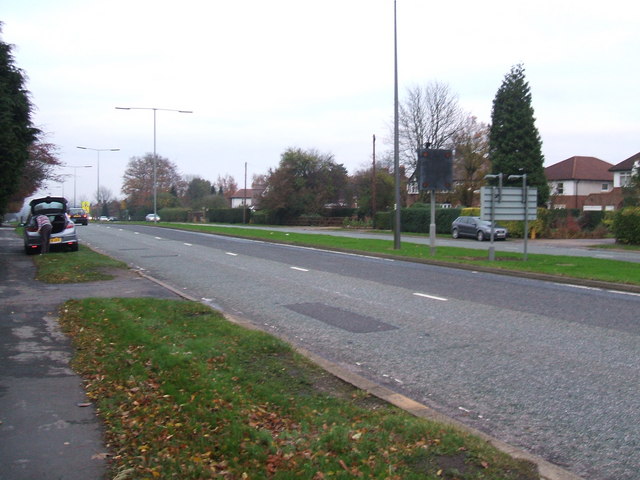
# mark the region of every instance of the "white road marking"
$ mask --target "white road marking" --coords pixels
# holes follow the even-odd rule
[[[607,290],[607,292],[612,293],[624,295],[636,296],[640,297],[640,295],[639,293],[629,292],[614,290]]]
[[[227,255],[232,256],[238,256],[238,254],[230,252],[225,252]]]
[[[192,244],[190,243],[186,243],[185,241],[184,245],[187,246],[192,246]]]
[[[163,238],[159,237],[155,236],[157,237],[153,237],[158,240],[163,240],[161,239]]]
[[[448,301],[448,299],[446,298],[419,293],[415,292],[417,293],[413,293],[413,295],[425,298],[427,298],[440,301]]]
[[[303,272],[307,272],[310,270],[302,268],[298,267],[290,267],[291,269]]]

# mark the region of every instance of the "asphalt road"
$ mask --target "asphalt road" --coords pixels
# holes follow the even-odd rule
[[[589,479],[631,480],[639,478],[640,452],[640,319],[640,295],[564,285],[519,278],[338,253],[138,225],[93,224],[79,229],[80,240],[147,272],[157,278],[228,313],[239,315],[348,369]]]

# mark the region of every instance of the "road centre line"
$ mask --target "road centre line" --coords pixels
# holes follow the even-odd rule
[[[163,240],[161,239],[163,238],[159,237],[155,236],[157,237],[153,237],[158,240]]]
[[[419,293],[416,292],[412,294],[415,296],[419,296],[420,297],[427,298],[440,301],[448,301],[448,299],[446,298]]]
[[[190,243],[186,243],[185,241],[184,245],[187,246],[194,246]]]
[[[310,270],[298,267],[292,267],[294,266],[290,267],[290,269],[291,269],[303,272],[307,272]]]
[[[236,253],[229,252],[225,252],[226,255],[233,256],[238,256],[238,254]]]

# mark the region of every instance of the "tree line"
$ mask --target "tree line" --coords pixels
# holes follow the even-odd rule
[[[407,184],[417,164],[416,150],[425,147],[453,149],[455,190],[440,194],[440,201],[459,206],[472,206],[476,200],[474,194],[484,184],[486,175],[501,173],[505,176],[526,173],[529,185],[537,187],[539,205],[545,205],[549,196],[549,188],[544,173],[542,143],[535,122],[531,91],[522,65],[515,65],[506,75],[493,100],[491,122],[487,125],[460,108],[457,97],[445,83],[437,82],[409,87],[399,109],[400,167],[402,202],[407,200]],[[395,186],[393,152],[386,150],[374,161],[364,162],[363,167],[351,175],[330,153],[292,147],[283,152],[278,165],[263,175],[254,176],[252,184],[259,186],[260,196],[252,199],[254,206],[272,211],[281,218],[294,218],[302,214],[318,215],[328,208],[352,207],[361,217],[393,207]],[[62,165],[56,146],[45,141],[45,134],[33,125],[31,118],[33,108],[29,92],[25,87],[25,73],[16,66],[12,54],[12,46],[0,41],[0,213],[19,210],[24,199],[50,181],[61,181],[55,169]],[[104,187],[95,196],[103,201],[97,214],[109,215],[126,210],[129,216],[140,217],[151,211],[153,194],[153,166],[155,162],[158,208],[216,209],[229,206],[229,199],[238,189],[237,183],[229,174],[210,181],[198,176],[181,177],[172,161],[158,155],[147,154],[131,158],[123,177],[122,192],[126,199],[118,200]],[[637,203],[640,189],[640,174],[636,171],[625,193],[629,204]]]

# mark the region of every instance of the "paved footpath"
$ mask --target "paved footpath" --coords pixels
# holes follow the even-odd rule
[[[0,480],[91,480],[105,478],[107,469],[106,452],[101,427],[93,405],[87,401],[82,385],[82,381],[69,367],[72,350],[69,339],[59,330],[57,318],[59,306],[68,299],[94,297],[139,297],[178,298],[169,291],[127,270],[117,270],[117,281],[53,285],[34,280],[35,268],[32,259],[24,254],[21,237],[16,236],[12,228],[0,228]]]

